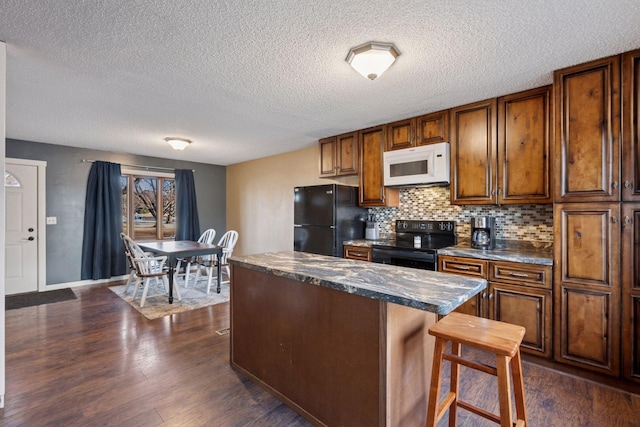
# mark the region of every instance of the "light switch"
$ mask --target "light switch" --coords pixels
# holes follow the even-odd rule
[[[46,217],[46,224],[49,225],[53,225],[57,224],[57,217]]]

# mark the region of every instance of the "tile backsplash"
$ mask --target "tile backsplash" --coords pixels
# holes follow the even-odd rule
[[[467,205],[463,206],[450,204],[450,187],[440,187],[400,188],[400,203],[398,208],[370,208],[369,213],[374,215],[376,221],[380,222],[382,235],[387,235],[394,232],[395,220],[400,219],[425,220],[452,220],[457,222],[458,238],[470,236],[470,218],[478,216],[492,216],[496,218],[496,238],[503,240],[520,240],[546,242],[553,242],[553,205],[549,204],[541,205],[507,205],[503,206],[487,205]]]

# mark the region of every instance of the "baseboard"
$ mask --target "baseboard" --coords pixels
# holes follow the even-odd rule
[[[46,291],[62,289],[74,287],[78,287],[95,285],[122,281],[127,279],[129,275],[115,276],[107,279],[91,280],[85,280],[46,285]]]

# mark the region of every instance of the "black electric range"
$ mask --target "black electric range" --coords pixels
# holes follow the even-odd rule
[[[395,226],[396,236],[395,241],[390,241],[383,244],[372,244],[372,254],[374,262],[437,271],[437,249],[455,245],[457,241],[456,226],[456,221],[396,220]]]

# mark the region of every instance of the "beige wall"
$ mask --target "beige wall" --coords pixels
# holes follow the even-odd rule
[[[239,232],[239,239],[234,251],[234,255],[243,255],[266,252],[289,250],[293,250],[293,190],[295,186],[302,186],[335,183],[358,186],[358,177],[346,177],[334,180],[318,178],[319,168],[319,147],[314,147],[228,166],[227,171],[227,190],[226,211],[227,229],[233,229]]]

